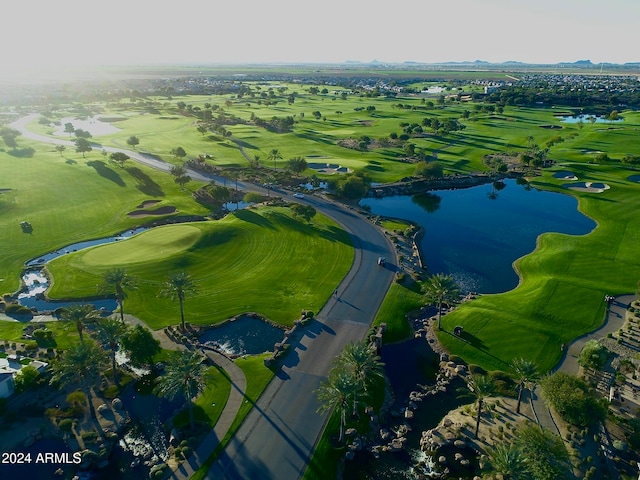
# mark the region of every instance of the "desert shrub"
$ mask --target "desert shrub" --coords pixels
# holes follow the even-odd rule
[[[15,303],[12,303],[5,306],[5,313],[8,315],[29,315],[32,313],[30,309],[29,308],[19,304]]]
[[[628,447],[628,445],[626,442],[619,440],[614,440],[613,442],[613,446],[616,450],[621,451],[627,451]]]
[[[488,374],[493,383],[495,388],[496,394],[500,396],[511,397],[517,397],[517,384],[509,375],[504,372],[500,371],[493,371]]]
[[[66,402],[71,405],[78,404],[82,404],[86,402],[86,394],[80,390],[76,390],[76,391],[69,393],[66,398]]]
[[[113,399],[117,397],[119,395],[120,391],[119,387],[116,385],[110,385],[110,386],[106,388],[103,392],[104,397],[108,399]]]
[[[96,442],[98,438],[98,433],[94,430],[90,430],[92,431],[88,431],[82,432],[81,436],[83,440],[87,443],[91,443]]]
[[[28,365],[21,368],[21,370],[16,373],[14,377],[16,390],[18,392],[23,392],[33,386],[37,380],[39,374],[38,370],[34,367]]]
[[[563,419],[572,424],[583,428],[602,420],[605,418],[607,410],[606,402],[596,395],[586,383],[578,378],[562,372],[557,372],[552,375],[543,378],[541,382],[543,397],[553,405]]]
[[[65,418],[60,421],[58,427],[59,425],[60,430],[64,432],[70,432],[73,426],[73,420],[69,418]]]

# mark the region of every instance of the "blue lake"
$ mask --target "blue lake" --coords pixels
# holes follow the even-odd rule
[[[576,235],[588,234],[597,224],[577,210],[577,199],[567,194],[543,191],[519,185],[513,180],[506,180],[500,190],[489,184],[465,189],[437,191],[415,196],[399,196],[363,199],[360,204],[369,206],[373,214],[410,220],[424,226],[425,234],[421,242],[423,258],[430,274],[439,273],[451,274],[462,289],[469,292],[488,293],[498,293],[510,290],[517,286],[519,279],[512,265],[515,260],[535,250],[537,237],[544,232],[553,232]]]

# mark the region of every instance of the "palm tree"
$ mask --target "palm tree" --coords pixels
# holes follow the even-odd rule
[[[477,403],[477,411],[475,433],[475,438],[477,438],[481,419],[481,415],[483,408],[485,398],[493,394],[495,390],[495,386],[490,378],[485,375],[475,374],[471,374],[466,380],[467,385],[469,392],[464,389],[459,390],[467,395],[474,397]]]
[[[64,352],[60,360],[52,365],[53,374],[51,380],[52,383],[59,382],[64,386],[69,385],[76,385],[83,390],[88,400],[90,412],[93,419],[97,418],[93,407],[91,391],[92,387],[100,383],[102,372],[108,362],[105,352],[94,341],[90,340],[89,341],[73,345]]]
[[[460,294],[460,290],[458,286],[451,275],[446,275],[442,273],[437,273],[429,277],[422,286],[422,289],[425,295],[426,300],[431,303],[436,303],[438,308],[437,325],[439,331],[441,328],[441,318],[442,304],[445,302],[453,302],[459,299]]]
[[[531,478],[531,474],[527,468],[524,455],[521,449],[515,443],[499,443],[487,452],[492,471],[501,475],[504,480],[527,480]]]
[[[172,300],[178,299],[180,308],[181,320],[181,325],[183,330],[185,329],[184,308],[184,302],[187,297],[198,293],[198,289],[189,273],[185,272],[173,273],[164,284],[162,289],[159,294],[164,297],[168,297]]]
[[[100,316],[99,312],[95,310],[94,305],[90,304],[83,304],[81,305],[75,305],[64,308],[61,313],[61,319],[65,321],[73,322],[75,325],[78,332],[81,343],[84,343],[83,333],[86,323],[97,320]]]
[[[189,408],[190,427],[194,429],[193,399],[203,392],[207,387],[207,365],[203,363],[205,357],[197,351],[182,350],[172,356],[166,366],[164,375],[157,378],[157,383],[153,393],[172,400],[182,395]]]
[[[375,380],[384,378],[384,363],[380,362],[380,357],[376,355],[372,346],[365,340],[358,342],[354,342],[347,344],[339,355],[335,358],[334,363],[337,368],[341,368],[350,372],[357,388],[354,394],[353,403],[353,415],[357,415],[357,408],[358,402],[361,398],[368,394]],[[362,395],[358,394],[362,391]]]
[[[277,161],[278,159],[282,159],[283,157],[279,150],[277,149],[272,149],[269,153],[267,158],[274,161],[274,170],[277,170]]]
[[[330,371],[327,379],[322,381],[315,392],[320,403],[318,413],[325,413],[338,410],[340,415],[339,443],[342,443],[344,438],[344,432],[346,421],[346,414],[347,410],[356,400],[357,384],[354,380],[352,372],[339,368],[335,368]]]
[[[97,330],[98,338],[104,347],[109,349],[108,352],[111,358],[113,378],[114,384],[118,385],[116,362],[116,353],[118,349],[121,336],[125,333],[126,329],[125,325],[120,321],[114,318],[107,318],[97,324]]]
[[[516,413],[520,413],[521,399],[523,391],[526,388],[531,392],[535,383],[539,377],[539,373],[537,369],[537,365],[533,362],[522,358],[517,358],[512,361],[511,366],[515,373],[515,378],[518,384],[518,395]]]
[[[127,296],[127,290],[133,290],[137,288],[137,284],[134,278],[127,274],[124,268],[116,268],[108,271],[103,274],[103,284],[99,287],[103,291],[114,291],[120,312],[120,319],[124,324],[124,314],[123,303]]]

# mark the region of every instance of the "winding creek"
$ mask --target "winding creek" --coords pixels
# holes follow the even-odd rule
[[[112,236],[99,239],[78,242],[34,258],[25,263],[26,268],[22,274],[22,288],[17,297],[20,304],[40,312],[54,311],[59,308],[81,303],[92,303],[97,310],[112,312],[116,307],[118,303],[113,299],[104,299],[73,301],[55,301],[47,300],[44,295],[49,286],[49,280],[41,269],[49,262],[64,255],[95,246],[107,244],[125,240],[149,229],[148,227],[138,227]]]

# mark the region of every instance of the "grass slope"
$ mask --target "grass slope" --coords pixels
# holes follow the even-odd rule
[[[54,298],[93,296],[104,271],[115,266],[122,267],[139,280],[139,289],[132,291],[125,305],[126,311],[139,317],[155,329],[178,323],[180,319],[178,303],[158,296],[159,290],[170,273],[185,270],[191,274],[199,288],[199,293],[185,301],[186,320],[195,324],[216,323],[242,312],[258,312],[281,324],[291,325],[303,309],[318,311],[350,267],[353,260],[353,251],[350,236],[326,217],[317,215],[311,224],[292,218],[287,207],[271,207],[237,211],[222,220],[163,226],[143,233],[127,241],[96,247],[71,254],[51,262],[48,268],[54,280],[50,295]]]
[[[97,152],[88,153],[84,159],[79,153],[66,152],[62,155],[55,151],[53,146],[29,142],[19,137],[20,148],[33,147],[33,156],[16,158],[10,151],[0,151],[0,273],[0,293],[15,292],[19,287],[19,276],[25,261],[75,242],[107,236],[150,221],[152,217],[137,219],[126,216],[144,201],[151,199],[162,200],[158,206],[169,205],[176,207],[180,213],[206,214],[207,210],[193,201],[189,191],[182,191],[167,175],[130,162],[124,169],[111,165]],[[20,229],[20,221],[29,221],[34,229],[29,234]],[[188,186],[195,189],[195,183]]]

